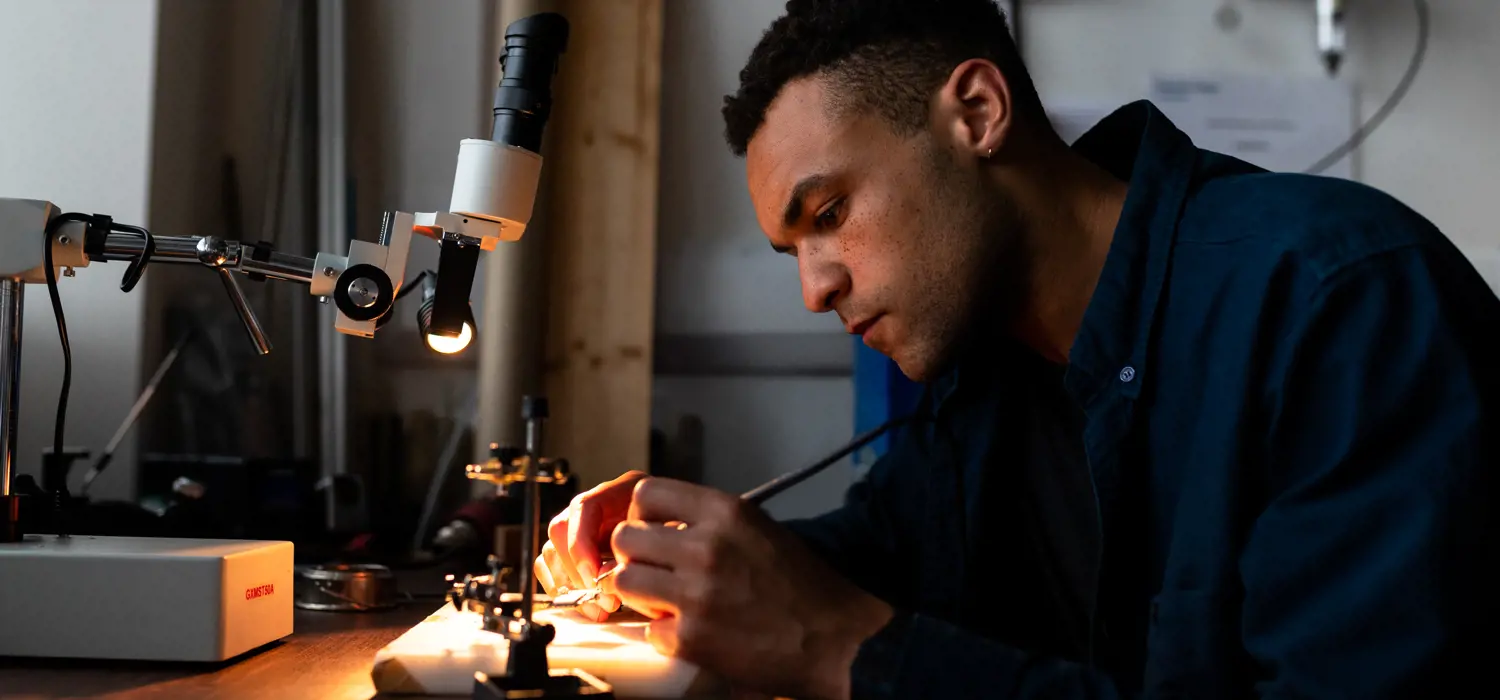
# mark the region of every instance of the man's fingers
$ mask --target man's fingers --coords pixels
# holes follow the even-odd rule
[[[550,541],[543,546],[541,554],[534,562],[534,574],[539,584],[548,595],[557,595],[557,586],[552,570],[556,565],[557,553]]]
[[[582,615],[595,622],[604,622],[609,613],[602,609],[594,602],[588,602],[578,606],[577,611]]]
[[[575,588],[586,587],[577,570],[567,543],[567,535],[572,506],[552,520],[548,527],[548,544],[553,547],[556,555],[557,565],[554,571],[554,578],[557,584]]]
[[[583,580],[581,585],[592,585],[592,580],[598,576],[602,558],[599,547],[618,521],[624,518],[631,496],[634,483],[645,477],[643,472],[631,471],[591,489],[574,499],[565,518],[566,528],[562,533],[554,535],[560,546],[565,545],[571,564]]]
[[[738,505],[738,499],[731,495],[712,489],[671,479],[647,478],[636,483],[627,519],[660,522],[674,521],[691,524],[704,520],[707,516]]]
[[[654,620],[647,625],[645,637],[652,647],[665,656],[674,656],[678,648],[677,622],[678,618],[674,616],[666,616]]]
[[[630,470],[611,480],[604,482],[585,492],[585,496],[602,496],[615,493],[622,487],[626,487],[648,476],[645,473],[637,470]],[[628,491],[624,495],[628,498]],[[625,500],[621,500],[622,506]]]
[[[632,520],[628,520],[617,525],[611,538],[611,545],[619,562],[638,562],[650,564],[670,570],[684,555],[684,548],[692,546],[692,542],[686,541],[684,530],[668,525]]]
[[[559,541],[565,543],[575,567],[581,578],[590,586],[599,573],[600,557],[597,543],[603,523],[603,509],[594,501],[578,498],[571,507],[564,538]]]
[[[547,566],[542,557],[538,557],[534,562],[533,571],[535,578],[545,593],[552,595],[556,595],[556,588]]]
[[[627,562],[621,565],[621,570],[612,576],[612,589],[624,604],[649,617],[656,618],[673,614],[677,609],[676,601],[680,598],[679,585],[673,574],[668,570],[647,564]]]

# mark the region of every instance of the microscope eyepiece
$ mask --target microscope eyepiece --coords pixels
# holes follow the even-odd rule
[[[505,48],[500,58],[503,75],[494,94],[492,139],[465,139],[461,142],[448,212],[500,224],[498,231],[490,228],[478,235],[484,249],[491,249],[496,241],[520,241],[532,216],[541,177],[543,129],[550,114],[553,78],[568,40],[569,24],[561,14],[547,13],[522,18],[507,27]],[[453,315],[444,312],[446,293],[440,293],[434,320],[443,335],[460,331]],[[439,270],[439,287],[453,289],[451,273]],[[450,253],[444,252],[439,263],[445,265]],[[473,276],[473,263],[467,263],[468,275]]]
[[[504,75],[496,90],[493,106],[494,121],[491,141],[540,153],[543,130],[550,113],[552,79],[557,70],[560,56],[566,49],[570,26],[562,14],[542,13],[517,20],[507,28],[505,49],[500,59]]]

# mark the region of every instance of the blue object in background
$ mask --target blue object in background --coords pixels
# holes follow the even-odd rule
[[[908,379],[901,371],[896,363],[884,355],[866,346],[860,338],[854,337],[854,388],[855,434],[862,434],[875,428],[893,418],[905,415],[914,410],[921,396],[923,385]],[[852,456],[857,467],[867,467],[887,451],[895,432],[880,437]]]

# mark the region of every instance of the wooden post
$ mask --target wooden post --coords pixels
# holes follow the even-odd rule
[[[584,489],[627,470],[648,468],[659,153],[661,59],[663,0],[564,0],[558,5],[571,24],[571,37],[558,74],[546,149],[547,209],[549,241],[546,388],[552,409],[548,452],[570,459]]]

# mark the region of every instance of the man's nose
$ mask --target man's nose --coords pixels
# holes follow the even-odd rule
[[[822,313],[835,310],[839,297],[849,292],[850,280],[847,271],[842,265],[832,261],[819,259],[813,255],[799,256],[799,268],[805,307],[813,313]]]

